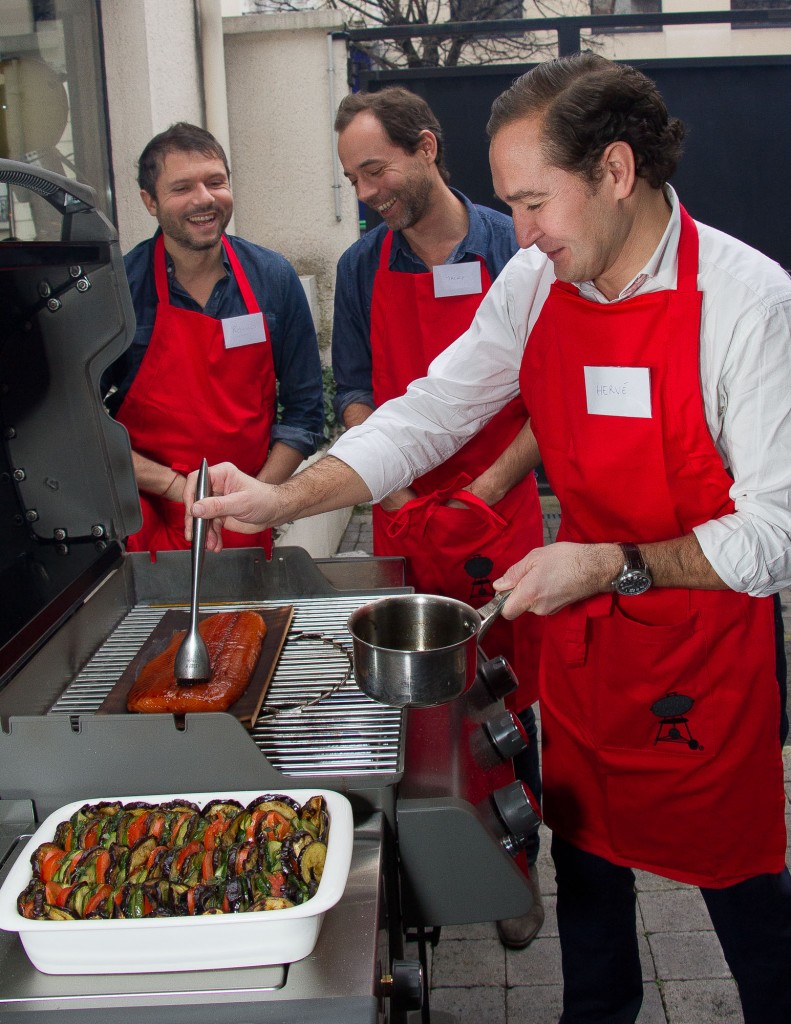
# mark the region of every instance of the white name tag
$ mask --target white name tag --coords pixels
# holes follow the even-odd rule
[[[468,262],[442,265],[433,267],[434,289],[435,298],[460,295],[477,294],[482,293],[481,266],[479,260]]]
[[[587,410],[589,414],[639,418],[651,418],[650,371],[647,367],[592,367],[584,366],[587,404]]]
[[[222,324],[225,348],[229,349],[267,342],[262,312],[258,312],[229,318],[223,319]]]

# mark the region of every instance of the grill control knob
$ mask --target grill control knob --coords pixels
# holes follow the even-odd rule
[[[518,852],[525,844],[530,833],[540,824],[541,818],[536,802],[522,781],[516,781],[493,792],[492,797],[497,812],[509,835],[504,838],[503,845],[512,854]]]
[[[523,727],[516,716],[510,711],[506,711],[491,718],[484,723],[484,729],[499,755],[505,760],[513,758],[527,749],[529,743]]]
[[[479,670],[482,678],[487,688],[495,700],[500,700],[512,693],[518,688],[518,681],[513,670],[504,656],[500,655],[482,663]]]
[[[380,981],[381,993],[385,998],[389,998],[393,1008],[404,1011],[421,1009],[423,1001],[423,970],[419,961],[393,959],[391,967],[391,973],[383,976]]]

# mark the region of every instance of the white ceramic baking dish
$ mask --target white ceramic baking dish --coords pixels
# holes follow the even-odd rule
[[[45,820],[24,847],[0,889],[0,929],[16,931],[34,967],[47,974],[141,973],[216,969],[289,963],[307,957],[315,947],[325,912],[340,900],[348,877],[353,845],[352,807],[343,795],[324,789],[289,790],[276,790],[302,804],[316,794],[326,799],[330,822],[325,869],[316,894],[304,904],[280,910],[233,914],[167,918],[72,921],[42,921],[25,919],[17,910],[17,899],[32,877],[30,857],[40,844],[52,841],[58,824],[85,804],[108,800],[166,802],[180,797],[202,806],[216,798],[235,798],[245,805],[263,794],[264,790],[88,798],[62,806]]]

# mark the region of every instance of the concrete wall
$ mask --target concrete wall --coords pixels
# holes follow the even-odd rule
[[[151,137],[180,119],[204,125],[203,98],[195,8],[192,0],[103,0],[101,5],[105,50],[110,133],[120,240],[123,252],[153,233],[156,223],[143,207],[136,182],[136,162],[142,150]]]
[[[326,349],[330,336],[335,269],[339,256],[358,236],[358,214],[353,190],[341,175],[333,181],[333,168],[337,163],[332,125],[336,105],[347,91],[345,42],[334,41],[328,53],[328,34],[342,27],[344,19],[335,11],[282,15],[249,15],[224,19],[226,74],[237,233],[283,253],[301,274],[316,276],[319,313],[317,327],[322,347]]]
[[[343,27],[343,17],[336,12],[307,12],[302,14],[229,16],[222,19],[229,141],[235,209],[232,231],[284,254],[303,278],[315,277],[316,323],[326,362],[330,334],[335,267],[340,254],[359,236],[355,195],[338,170],[332,122],[336,105],[346,92],[346,47],[341,39],[328,46],[328,34]],[[222,140],[223,132],[207,122],[206,110],[212,111],[217,95],[217,77],[202,64],[199,12],[192,0],[102,0],[110,131],[119,231],[124,252],[153,232],[154,224],[140,200],[135,179],[137,158],[150,137],[180,119],[212,129]],[[199,5],[201,15],[235,9],[233,4],[205,3]]]

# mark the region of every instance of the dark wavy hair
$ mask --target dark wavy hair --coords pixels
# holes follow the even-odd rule
[[[685,128],[679,119],[671,118],[655,83],[636,68],[614,62],[592,53],[581,53],[540,64],[519,78],[494,101],[487,129],[490,138],[514,121],[538,115],[542,118],[542,145],[545,157],[551,164],[595,182],[601,177],[600,159],[607,146],[616,141],[629,143],[635,157],[637,175],[643,178],[654,188],[659,188],[675,173],[681,154]]]
[[[230,169],[224,149],[214,136],[204,129],[186,122],[178,122],[151,139],[144,149],[138,161],[138,175],[137,179],[139,187],[155,198],[156,194],[156,183],[161,172],[166,155],[171,151],[196,152],[208,157],[222,159],[230,181]]]
[[[359,92],[347,95],[340,103],[335,120],[335,131],[341,133],[359,113],[367,111],[373,114],[381,124],[391,142],[412,155],[416,152],[420,143],[420,134],[424,129],[434,133],[437,143],[436,167],[446,184],[451,178],[444,162],[444,141],[442,129],[431,108],[421,97],[402,87],[392,86],[375,92]]]

